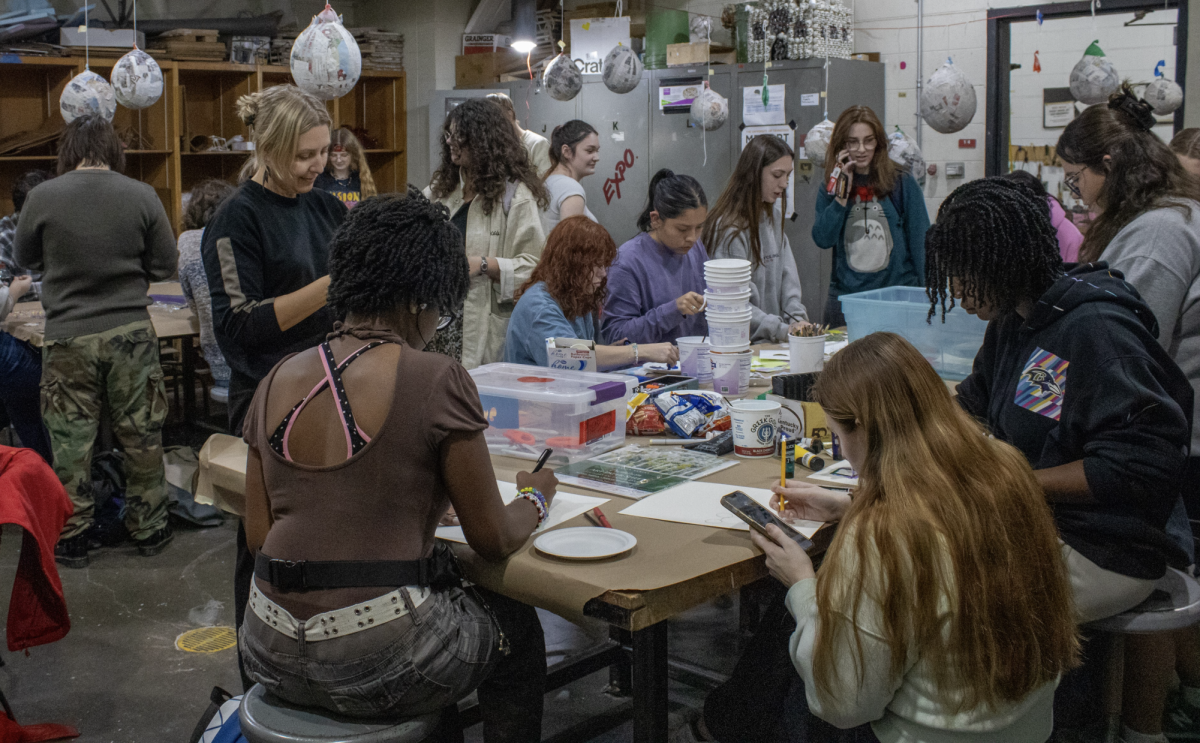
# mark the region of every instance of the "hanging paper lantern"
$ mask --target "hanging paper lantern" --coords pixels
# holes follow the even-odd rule
[[[1069,88],[1075,99],[1088,105],[1092,105],[1105,102],[1119,88],[1120,78],[1114,66],[1107,60],[1096,40],[1090,45],[1079,62],[1075,65],[1070,74]]]
[[[927,176],[926,168],[927,164],[919,147],[914,140],[909,137],[897,127],[896,131],[889,136],[888,150],[889,158],[901,167],[902,171],[909,172],[920,185],[924,186]]]
[[[114,66],[110,77],[116,101],[127,108],[137,110],[146,108],[154,104],[162,96],[164,85],[162,72],[157,62],[149,55],[136,47],[119,59]]]
[[[580,91],[582,87],[582,76],[572,60],[565,54],[560,53],[546,68],[543,77],[543,84],[550,96],[556,100],[565,101],[573,99]]]
[[[604,85],[610,90],[616,93],[623,94],[633,91],[641,81],[644,68],[642,62],[630,48],[619,44],[607,54],[604,61],[602,77]]]
[[[834,128],[833,122],[826,118],[809,130],[804,140],[805,153],[809,160],[815,163],[824,164],[828,147],[831,141]]]
[[[948,59],[944,65],[934,72],[926,82],[921,95],[920,104],[921,118],[937,131],[944,134],[958,132],[967,126],[974,117],[977,107],[977,100],[974,87],[970,80]]]
[[[1143,95],[1143,100],[1151,105],[1155,114],[1159,116],[1163,116],[1173,113],[1183,102],[1183,90],[1178,84],[1164,77],[1160,77],[1149,84]]]
[[[728,100],[710,88],[706,88],[693,100],[690,111],[691,118],[707,131],[717,130],[726,123],[729,115]]]
[[[343,26],[341,17],[327,4],[325,8],[295,40],[290,57],[290,65],[293,78],[298,87],[323,100],[330,100],[344,96],[351,90],[360,78],[362,67],[361,52],[353,37]]]
[[[67,124],[79,117],[89,115],[99,115],[109,122],[113,119],[116,109],[116,102],[112,86],[101,76],[89,70],[85,70],[68,82],[60,98],[60,111]]]

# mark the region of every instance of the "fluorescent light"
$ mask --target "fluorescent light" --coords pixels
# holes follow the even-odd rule
[[[528,40],[515,40],[510,45],[513,49],[526,55],[536,48],[536,43]]]

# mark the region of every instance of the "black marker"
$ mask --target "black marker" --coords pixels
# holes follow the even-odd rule
[[[532,471],[532,473],[537,473],[542,469],[553,452],[553,449],[547,448],[542,453],[538,459],[535,466]]]

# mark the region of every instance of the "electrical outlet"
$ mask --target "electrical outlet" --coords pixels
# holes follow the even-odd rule
[[[946,164],[946,169],[945,174],[946,178],[961,178],[965,177],[965,164],[961,162],[951,162]]]

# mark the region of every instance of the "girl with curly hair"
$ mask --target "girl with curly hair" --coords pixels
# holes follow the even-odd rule
[[[560,222],[550,234],[540,262],[528,281],[516,294],[517,304],[509,324],[505,349],[505,362],[548,366],[546,339],[560,337],[595,341],[597,335],[593,317],[600,311],[607,292],[607,271],[617,255],[617,248],[607,230],[584,215],[577,215]],[[643,345],[596,345],[597,364],[602,369],[636,365],[646,361],[673,364],[678,360],[678,349],[668,342]]]
[[[327,167],[317,178],[314,187],[324,190],[334,195],[349,209],[357,205],[360,201],[377,194],[377,189],[362,146],[356,136],[346,126],[333,131]]]
[[[509,319],[515,304],[514,292],[529,279],[546,242],[538,211],[549,206],[549,194],[538,177],[525,150],[500,106],[488,99],[471,99],[455,108],[443,124],[441,161],[425,194],[450,210],[451,220],[464,237],[472,284],[458,318],[451,326],[446,337],[438,340],[430,349],[451,355],[469,369],[501,359]]]

